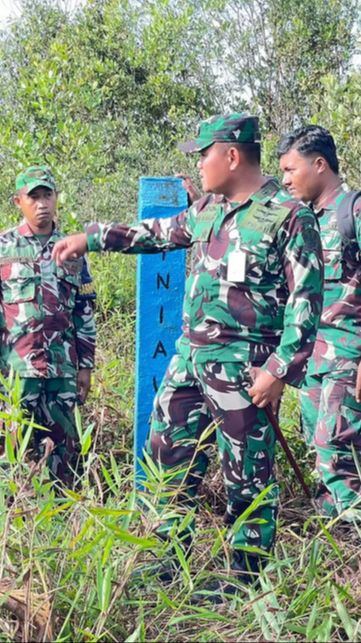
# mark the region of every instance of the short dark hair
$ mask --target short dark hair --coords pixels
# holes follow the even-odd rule
[[[247,160],[251,164],[260,164],[261,160],[261,147],[260,143],[227,143],[228,147],[236,147],[239,151],[243,153]]]
[[[313,125],[307,125],[299,128],[281,138],[277,149],[278,159],[292,149],[297,150],[301,155],[306,156],[317,154],[321,155],[328,163],[332,171],[337,174],[339,173],[339,164],[337,156],[336,146],[333,138],[329,131],[321,126]]]

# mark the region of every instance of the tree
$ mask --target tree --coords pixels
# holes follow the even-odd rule
[[[351,58],[355,50],[355,25],[358,18],[359,4],[358,0],[273,0],[245,0],[241,3],[220,2],[218,14],[220,36],[229,45],[225,48],[224,65],[228,73],[228,85],[233,104],[246,95],[251,108],[260,114],[265,130],[279,134],[310,117],[317,107],[321,106],[325,93],[325,88],[320,81],[327,73],[340,80],[349,69]]]
[[[25,0],[23,14],[1,38],[0,55],[3,63],[0,69],[0,87],[2,91],[0,146],[2,157],[2,191],[10,191],[14,176],[21,166],[36,162],[46,162],[53,167],[64,189],[63,206],[70,215],[83,207],[86,220],[93,213],[108,218],[123,211],[129,216],[129,204],[134,214],[138,175],[154,173],[162,157],[162,173],[176,171],[176,156],[172,151],[175,140],[183,135],[186,125],[212,109],[211,89],[212,77],[204,78],[202,86],[198,81],[201,74],[200,62],[203,54],[196,44],[197,25],[192,22],[193,6],[165,0],[159,3],[139,3],[128,0],[91,0],[74,15],[69,15],[55,2]],[[190,42],[193,49],[189,57]]]

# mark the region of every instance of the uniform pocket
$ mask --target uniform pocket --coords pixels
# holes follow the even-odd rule
[[[208,241],[214,224],[213,220],[201,220],[196,223],[192,236],[192,242],[196,242],[199,241],[204,242]]]
[[[78,289],[80,285],[80,272],[74,272],[70,270],[66,267],[57,266],[57,277],[58,283],[59,301],[64,307],[69,308],[74,308],[75,303],[75,299]]]
[[[35,296],[35,281],[36,277],[33,263],[15,262],[16,261],[1,265],[0,272],[2,285],[3,301],[7,304],[15,304],[34,300]]]
[[[270,247],[270,243],[260,242],[260,245],[256,247],[252,246],[245,250],[246,254],[246,282],[248,279],[253,282],[261,278],[267,265],[267,263]]]

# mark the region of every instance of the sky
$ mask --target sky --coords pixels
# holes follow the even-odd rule
[[[6,21],[14,17],[20,13],[20,4],[15,0],[0,0],[0,24],[2,25],[6,24]]]
[[[21,0],[0,0],[0,28],[6,25],[8,21],[15,17],[21,13]],[[83,0],[61,0],[61,3],[69,9],[72,9],[83,2]]]

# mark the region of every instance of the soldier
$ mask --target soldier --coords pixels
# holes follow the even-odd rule
[[[178,465],[180,471],[177,478],[172,478],[173,488],[179,484],[179,498],[186,514],[208,465],[205,450],[197,450],[197,442],[204,430],[213,422],[221,460],[227,497],[226,523],[233,526],[232,547],[232,568],[236,579],[243,583],[252,582],[261,566],[263,557],[254,552],[248,555],[242,548],[255,547],[267,554],[274,543],[278,492],[273,473],[275,437],[264,409],[267,404],[278,401],[286,382],[295,386],[300,386],[315,338],[322,302],[322,259],[316,218],[307,207],[301,206],[281,190],[277,180],[264,177],[260,169],[260,137],[257,118],[239,112],[203,120],[196,139],[180,146],[183,151],[200,155],[198,165],[203,189],[207,194],[182,213],[167,219],[149,219],[133,225],[93,223],[87,226],[86,233],[69,237],[56,244],[53,254],[59,264],[70,257],[82,255],[86,251],[116,250],[127,253],[156,252],[193,247],[191,271],[186,284],[182,335],[177,342],[176,350],[155,399],[146,451],[167,471]],[[210,601],[220,602],[223,593],[232,595],[237,589],[229,577],[226,582],[217,581],[211,587]],[[237,519],[270,484],[266,501],[250,512],[244,521]],[[171,518],[159,528],[164,538],[173,526]],[[255,381],[250,382],[250,370]]]
[[[358,463],[361,459],[361,337],[360,333],[361,317],[361,266],[360,259],[361,237],[361,199],[356,199],[354,211],[355,236],[354,240],[343,238],[338,228],[337,209],[346,195],[340,175],[335,143],[329,132],[323,127],[313,125],[300,128],[286,135],[280,142],[278,150],[284,185],[292,196],[312,204],[320,225],[325,268],[324,302],[320,325],[313,354],[308,365],[307,376],[301,391],[301,411],[303,431],[306,442],[316,449],[316,466],[321,481],[317,494],[317,503],[324,515],[335,516],[344,511],[343,519],[350,520],[360,514],[360,508],[349,509],[353,505],[359,503],[361,495],[361,482]]]
[[[76,402],[83,403],[89,391],[91,370],[94,366],[95,328],[92,301],[95,295],[85,259],[67,261],[61,268],[50,258],[55,242],[64,236],[55,225],[57,193],[54,179],[49,168],[45,166],[34,166],[26,169],[17,176],[14,201],[25,219],[20,225],[0,234],[0,312],[3,319],[3,329],[2,356],[9,368],[20,376],[22,407],[28,415],[33,415],[36,423],[47,428],[47,432],[38,429],[33,433],[37,456],[41,456],[44,448],[43,438],[50,437],[55,446],[47,462],[52,475],[67,485],[71,485],[77,458],[77,434],[74,419],[74,409]]]

